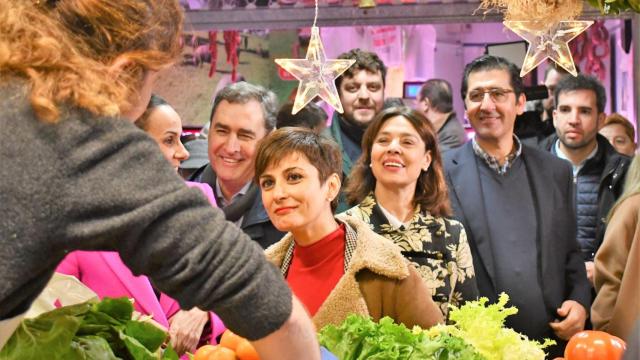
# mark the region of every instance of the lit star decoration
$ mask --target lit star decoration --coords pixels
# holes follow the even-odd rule
[[[548,57],[574,76],[577,76],[577,72],[568,44],[572,40],[594,23],[593,21],[561,21],[549,27],[540,29],[539,23],[532,21],[504,21],[503,24],[512,31],[527,41],[529,45],[525,59],[523,63],[520,75],[522,77],[535,68]]]
[[[293,76],[300,81],[291,114],[295,114],[299,111],[314,98],[318,96],[340,113],[344,112],[338,93],[334,80],[356,62],[352,59],[326,59],[324,49],[319,32],[319,28],[315,26],[315,18],[314,23],[311,29],[311,34],[310,41],[305,59],[275,59],[276,63]],[[317,0],[316,1],[316,19],[317,17]]]

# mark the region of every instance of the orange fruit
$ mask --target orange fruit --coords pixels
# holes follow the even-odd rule
[[[239,360],[260,360],[259,356],[257,352],[251,343],[248,340],[244,339],[238,344],[236,351],[236,355]]]
[[[233,350],[223,347],[218,347],[217,349],[210,354],[207,360],[237,360],[236,354]]]
[[[230,349],[235,351],[236,350],[239,343],[244,339],[227,329],[223,334],[220,341],[220,346]]]
[[[205,345],[197,349],[194,355],[193,360],[208,360],[211,353],[212,353],[216,350],[217,350],[218,346],[210,345]]]

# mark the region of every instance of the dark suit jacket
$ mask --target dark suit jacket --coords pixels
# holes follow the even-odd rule
[[[240,228],[264,249],[275,243],[284,237],[285,233],[278,230],[271,222],[262,202],[260,191],[258,190],[257,194],[254,198],[252,203],[243,216]],[[215,173],[209,163],[193,173],[189,180],[209,184],[214,191],[216,187]]]
[[[537,220],[537,254],[539,286],[543,294],[545,305],[550,313],[555,315],[564,300],[575,300],[584,306],[587,311],[590,307],[590,285],[587,279],[584,263],[576,239],[576,222],[571,168],[568,163],[540,150],[523,145],[521,156],[527,169]],[[491,214],[490,209],[485,209],[476,159],[472,146],[472,141],[459,148],[448,152],[444,157],[444,163],[450,198],[455,215],[464,225],[472,251],[478,287],[481,295],[489,298],[493,302],[497,301],[495,282],[494,261],[501,261],[493,257],[486,214]]]

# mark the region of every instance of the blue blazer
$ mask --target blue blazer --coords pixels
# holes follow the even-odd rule
[[[574,300],[583,305],[587,311],[590,307],[591,287],[587,279],[585,267],[576,239],[576,220],[572,179],[572,170],[569,163],[543,151],[523,145],[521,156],[528,174],[537,220],[537,237],[536,241],[539,285],[542,291],[545,304],[549,312],[554,314],[565,300]],[[456,218],[463,223],[472,252],[477,284],[481,295],[489,298],[492,303],[498,300],[495,285],[495,266],[488,226],[487,217],[491,212],[485,209],[476,158],[470,141],[461,147],[447,152],[444,156],[445,173],[451,202]]]

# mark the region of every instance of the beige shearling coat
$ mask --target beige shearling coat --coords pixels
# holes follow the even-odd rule
[[[336,218],[353,229],[357,235],[356,248],[346,271],[312,319],[318,330],[329,324],[340,325],[350,313],[373,317],[374,322],[383,317],[388,316],[410,328],[417,325],[423,328],[428,328],[443,321],[442,314],[431,298],[430,291],[421,279],[417,272],[402,255],[398,247],[371,230],[368,225],[356,218],[342,215]],[[289,233],[280,241],[268,248],[265,253],[269,261],[281,268],[286,253],[294,237]]]
[[[627,341],[636,322],[640,317],[640,193],[626,199],[619,205],[609,223],[605,233],[604,240],[595,257],[595,266],[594,279],[597,295],[592,306],[591,313],[594,329],[605,331]]]

